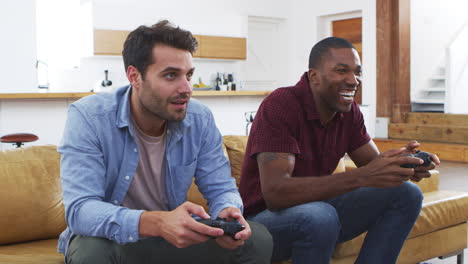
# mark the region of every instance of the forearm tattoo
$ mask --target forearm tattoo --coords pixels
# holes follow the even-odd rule
[[[257,162],[262,163],[267,163],[274,160],[282,160],[295,161],[295,157],[293,154],[287,153],[280,153],[268,152],[264,152],[257,155]]]

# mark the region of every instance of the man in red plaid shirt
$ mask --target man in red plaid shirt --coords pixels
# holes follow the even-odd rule
[[[430,176],[428,170],[434,168],[439,161],[436,155],[430,155],[433,162],[429,167],[401,168],[402,164],[423,164],[421,159],[405,156],[420,145],[412,140],[406,147],[381,153],[366,131],[362,114],[353,98],[361,84],[361,67],[359,55],[351,43],[341,38],[331,37],[318,42],[312,49],[309,59],[309,69],[294,86],[277,89],[263,101],[253,122],[243,165],[240,191],[245,207],[244,213],[248,219],[262,223],[268,228],[274,239],[273,261],[292,259],[294,263],[329,263],[336,244],[353,238],[364,232],[368,232],[356,263],[395,263],[404,242],[420,212],[423,197],[420,189],[408,179],[417,181]],[[358,167],[354,170],[332,174],[338,163],[346,152]]]

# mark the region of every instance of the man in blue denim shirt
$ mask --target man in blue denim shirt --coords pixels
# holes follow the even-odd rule
[[[222,151],[222,139],[210,111],[198,102],[190,99],[192,90],[190,80],[194,71],[192,55],[198,44],[190,32],[174,27],[167,21],[162,21],[150,27],[141,26],[129,34],[124,44],[123,57],[128,79],[131,85],[119,89],[114,93],[93,95],[73,103],[70,108],[62,142],[58,148],[61,155],[61,173],[67,228],[60,236],[59,251],[65,254],[68,263],[269,263],[272,249],[271,236],[262,225],[245,221],[242,215],[242,203],[234,180],[231,176],[229,163]],[[198,187],[208,202],[211,216],[237,220],[247,228],[235,234],[235,239],[223,234],[223,230],[202,224],[193,219],[194,215],[204,218],[210,217],[201,206],[186,201],[187,192],[194,176]]]

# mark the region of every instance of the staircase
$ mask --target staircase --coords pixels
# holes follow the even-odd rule
[[[427,88],[420,90],[416,98],[412,98],[411,102],[412,112],[444,112],[446,87],[446,82],[445,67],[441,67],[435,75],[429,80],[429,84]]]
[[[428,87],[421,90],[418,93],[411,101],[412,112],[437,112],[455,114],[468,114],[468,106],[465,101],[468,97],[468,19],[456,32],[451,40],[449,40],[445,50],[445,59],[444,66],[439,68],[432,78],[428,81]]]

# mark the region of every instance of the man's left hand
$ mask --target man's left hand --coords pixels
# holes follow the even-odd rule
[[[422,166],[418,166],[414,169],[415,171],[414,175],[409,178],[412,180],[418,182],[422,180],[424,178],[429,178],[431,175],[429,171],[435,168],[435,166],[440,164],[440,161],[436,154],[430,153],[431,164],[430,165],[426,167]],[[405,146],[406,150],[403,154],[415,154],[416,152],[416,148],[420,146],[420,143],[415,140],[412,140]]]
[[[216,242],[222,247],[228,249],[234,249],[238,247],[243,245],[245,240],[247,240],[251,235],[251,230],[249,225],[242,215],[239,209],[234,207],[227,207],[219,213],[218,217],[227,219],[228,220],[236,220],[246,227],[245,229],[235,234],[235,239],[231,238],[230,236],[226,235],[216,238]]]

